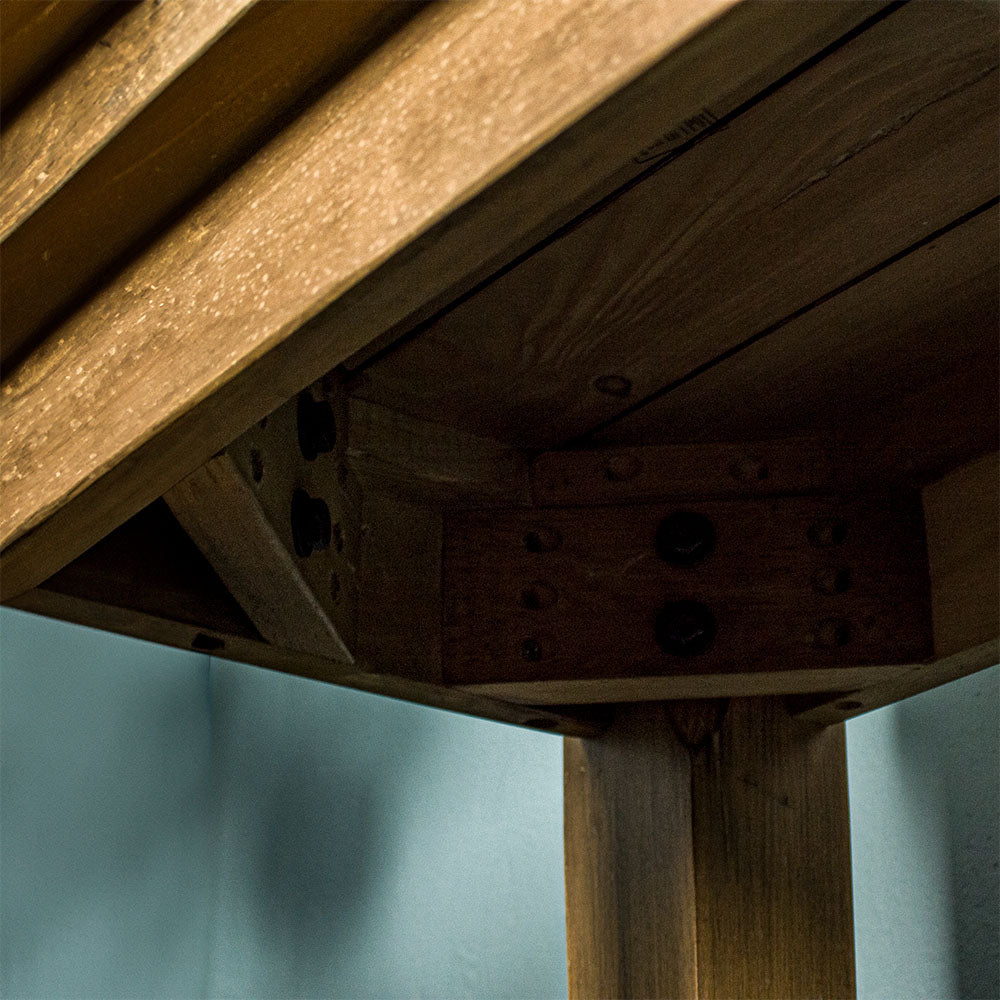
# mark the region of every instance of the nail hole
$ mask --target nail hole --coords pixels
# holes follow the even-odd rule
[[[765,462],[756,456],[745,455],[734,461],[729,468],[730,474],[736,479],[743,482],[763,481],[769,477],[769,469]]]
[[[850,625],[846,620],[838,618],[829,618],[821,621],[812,637],[812,645],[818,648],[827,649],[839,648],[845,645],[850,641],[851,635]]]
[[[297,425],[298,441],[301,453],[307,461],[314,461],[318,455],[332,451],[336,445],[337,435],[336,422],[330,404],[325,400],[315,401],[308,389],[299,394],[297,401]]]
[[[531,662],[539,661],[542,657],[542,649],[540,644],[537,639],[530,638],[522,641],[520,648],[521,659]]]
[[[539,526],[526,532],[523,539],[525,547],[529,552],[538,553],[550,552],[559,548],[562,542],[562,536],[558,530],[547,526]]]
[[[863,707],[863,703],[855,700],[847,700],[836,703],[836,708],[843,711],[854,711]]]
[[[852,574],[849,567],[822,567],[815,571],[812,578],[812,584],[815,590],[819,593],[831,596],[844,593],[850,588],[852,581]]]
[[[556,603],[558,595],[554,587],[542,581],[536,581],[524,588],[521,592],[519,600],[520,605],[529,610],[542,610],[550,607]]]
[[[604,394],[619,398],[625,398],[630,394],[632,387],[631,380],[623,376],[617,375],[603,375],[594,380],[594,388],[598,391]]]
[[[197,633],[191,642],[192,649],[203,651],[212,651],[219,650],[225,647],[224,640],[202,633]]]
[[[829,548],[842,544],[847,538],[847,526],[844,521],[830,518],[819,521],[810,526],[807,533],[809,542],[814,546],[820,548]]]
[[[255,483],[260,483],[263,477],[264,471],[264,465],[262,455],[258,449],[254,448],[250,450],[250,461],[252,478]]]
[[[604,470],[604,475],[606,480],[613,483],[621,483],[631,481],[643,471],[643,463],[638,457],[631,455],[614,456],[607,464]]]

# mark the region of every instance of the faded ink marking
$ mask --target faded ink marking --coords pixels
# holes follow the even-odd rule
[[[669,154],[679,146],[687,142],[695,136],[718,122],[718,118],[708,108],[703,108],[699,113],[688,118],[662,135],[651,144],[643,149],[634,159],[635,164],[643,164],[651,162]]]

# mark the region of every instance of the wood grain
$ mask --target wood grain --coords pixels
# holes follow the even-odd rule
[[[573,1000],[634,997],[697,998],[696,916],[691,809],[691,765],[687,750],[674,738],[665,704],[620,707],[611,730],[599,740],[567,740],[564,745],[564,829],[569,997]]]
[[[732,701],[720,734],[692,757],[692,802],[695,888],[697,899],[698,1000],[794,1000],[821,997],[842,1000],[855,996],[852,895],[848,796],[844,726],[821,730],[789,719],[778,700],[755,699]]]
[[[3,169],[8,181],[0,202],[0,255],[5,279],[0,293],[4,362],[23,352],[47,324],[78,300],[108,269],[193,196],[226,175],[273,131],[274,125],[317,81],[343,70],[373,36],[401,20],[406,8],[375,2],[256,2],[252,0],[212,0],[198,3],[140,3],[32,100],[5,131]]]
[[[996,83],[997,10],[963,3],[905,4],[646,178],[426,325],[414,337],[367,369],[366,397],[491,436],[533,447],[563,446],[790,316],[997,195],[998,178]],[[877,314],[852,316],[851,328],[823,327],[823,341],[834,357],[840,341],[879,323]],[[910,371],[900,361],[891,369],[897,380],[915,387],[925,370]],[[619,442],[635,444],[653,441],[645,425]],[[689,406],[683,417],[699,429],[700,407]],[[665,417],[662,433],[672,435],[673,424]],[[755,391],[751,373],[742,394]]]
[[[688,679],[696,688],[671,697],[725,696],[737,693],[746,682],[774,692],[775,678],[759,676],[775,671],[790,690],[817,690],[806,678],[815,670],[838,691],[837,669],[920,662],[931,655],[928,582],[919,496],[905,494],[895,497],[836,499],[813,497],[718,501],[680,501],[660,505],[450,513],[445,518],[444,607],[445,681],[456,685],[487,684],[494,692],[527,683],[538,701],[550,700],[540,692],[550,683],[573,704],[596,696],[607,701],[633,700],[638,687],[653,693],[664,679]],[[709,649],[688,656],[674,655],[658,646],[654,625],[668,601],[698,600],[714,614],[716,635]],[[662,520],[682,510],[706,517],[715,528],[715,549],[697,565],[675,566],[658,557],[654,543]],[[730,689],[704,689],[717,675],[729,675]]]
[[[727,3],[690,0],[683,3],[445,5],[423,13],[121,274],[6,379],[1,409],[6,430],[0,536],[7,551],[1,591],[8,596],[34,585],[178,481],[285,399],[430,301],[508,260],[527,239],[538,239],[567,204],[577,211],[616,168],[622,147],[604,141],[622,135],[646,144],[663,131],[663,114],[683,121],[693,83],[740,101],[748,86],[759,86],[867,15],[871,5],[812,5],[791,7],[775,25],[768,8],[746,5],[714,24]],[[771,24],[762,46],[736,46],[748,21]],[[322,323],[301,325],[334,300]],[[620,102],[604,100],[635,80]],[[543,153],[515,172],[513,168],[545,145]],[[643,115],[622,118],[634,100]],[[567,126],[600,108],[575,130]]]
[[[67,52],[100,18],[118,13],[125,5],[113,5],[104,0],[4,0],[0,7],[0,47],[4,55],[0,63],[0,105],[4,110],[42,77],[52,64]]]
[[[854,996],[853,942],[847,777],[843,725],[825,731],[790,720],[776,700],[757,699],[732,702],[720,731],[689,755],[672,731],[668,705],[622,706],[609,732],[597,740],[568,740],[564,746],[568,965],[571,998],[635,998],[668,997],[703,1000],[828,997],[837,1000]]]
[[[874,414],[903,404],[916,388],[968,367],[968,357],[990,353],[997,359],[1000,316],[997,235],[1000,213],[994,206],[903,257],[608,428],[599,438],[608,441],[703,441],[781,437],[798,434],[860,438],[870,434]]]

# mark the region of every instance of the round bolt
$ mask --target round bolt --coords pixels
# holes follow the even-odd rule
[[[594,380],[594,387],[598,392],[618,398],[625,398],[631,393],[632,387],[632,381],[626,377],[618,375],[603,375]]]
[[[325,549],[329,546],[331,538],[331,521],[328,507],[322,499],[313,499],[303,488],[298,488],[293,493],[291,505],[291,524],[294,548],[297,555],[302,558],[308,557],[313,551]]]
[[[297,401],[297,430],[299,447],[304,458],[308,461],[313,461],[320,454],[332,451],[336,444],[337,434],[335,418],[330,404],[326,400],[315,401],[310,392],[306,390],[299,394]]]
[[[844,521],[833,518],[827,518],[816,522],[809,527],[807,534],[810,544],[818,548],[830,548],[840,545],[847,539],[847,526]]]
[[[685,568],[694,566],[708,558],[714,550],[717,536],[712,522],[705,516],[696,512],[682,510],[674,513],[663,519],[657,528],[655,540],[655,550],[658,556],[672,566]]]
[[[525,640],[521,643],[520,650],[521,659],[531,662],[539,661],[542,657],[542,649],[540,644],[537,639],[530,638]]]
[[[519,602],[522,607],[531,610],[543,610],[552,606],[556,603],[558,596],[556,589],[549,584],[542,581],[535,581],[521,591]]]
[[[831,596],[846,592],[850,588],[852,581],[852,575],[849,567],[821,567],[815,571],[812,577],[812,586],[818,593]]]
[[[715,638],[717,629],[715,618],[710,609],[700,602],[686,599],[667,603],[656,617],[654,628],[655,639],[661,650],[673,656],[692,657],[706,652],[711,646]]]
[[[611,458],[604,469],[604,477],[608,482],[617,483],[627,482],[633,479],[643,471],[643,462],[635,455],[619,455]]]
[[[539,525],[526,532],[523,539],[525,547],[529,552],[540,553],[555,551],[562,543],[562,535],[557,529],[544,525]]]
[[[831,649],[843,647],[851,640],[851,629],[849,624],[846,620],[838,618],[828,618],[821,620],[811,638],[813,647],[824,649]]]

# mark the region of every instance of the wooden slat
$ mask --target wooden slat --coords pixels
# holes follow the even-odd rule
[[[666,705],[654,704],[619,709],[613,728],[599,740],[567,740],[564,745],[564,830],[569,994],[571,1000],[635,997],[697,998],[696,916],[691,813],[691,765],[688,752],[672,734]]]
[[[538,447],[563,445],[763,332],[997,195],[998,182],[996,79],[997,8],[960,3],[906,4],[635,186],[421,329],[419,334],[366,370],[365,396],[486,435]],[[842,331],[825,328],[824,341],[834,351]],[[698,406],[684,412],[689,424],[701,416]],[[638,432],[622,443],[647,443]],[[905,383],[908,371],[899,363],[895,373]]]
[[[604,727],[599,715],[578,715],[517,705],[381,672],[295,651],[264,642],[195,547],[183,533],[164,504],[155,504],[121,527],[38,588],[21,595],[10,604],[27,611],[180,648],[200,650],[227,659],[474,716],[569,735],[595,735]]]
[[[845,688],[835,697],[804,699],[793,704],[797,716],[827,725],[886,705],[1000,662],[1000,461],[995,453],[960,468],[923,490],[930,569],[935,660],[914,666],[889,682],[856,689]]]
[[[855,24],[871,7],[847,5],[795,5],[774,23],[769,7],[750,4],[706,28],[729,5],[708,0],[662,5],[644,3],[495,6],[480,4],[444,5],[422,14],[170,232],[57,331],[5,381],[2,403],[5,433],[0,543],[7,547],[1,593],[7,597],[33,586],[193,470],[286,398],[419,308],[546,233],[560,206],[575,205],[612,173],[629,141],[650,142],[669,120],[684,121],[692,86],[729,100],[809,53],[821,38]],[[599,111],[459,214],[455,210],[637,76],[637,86]],[[768,26],[760,46],[733,45],[753,24]],[[334,300],[322,323],[300,325]],[[622,116],[636,99],[643,116]],[[427,232],[450,213],[449,224]]]
[[[608,734],[596,741],[565,742],[565,831],[570,997],[681,997],[687,1000],[832,997],[854,997],[853,942],[847,781],[843,726],[821,731],[790,720],[774,700],[734,701],[719,732],[689,755],[672,731],[668,709],[660,705],[623,707]]]
[[[837,677],[880,681],[900,670],[881,666],[919,662],[932,655],[926,559],[918,495],[906,494],[895,497],[830,498],[802,497],[724,501],[682,500],[660,505],[450,513],[445,517],[444,610],[444,679],[450,684],[483,685],[494,694],[542,702],[627,701],[641,698],[727,696],[741,692],[762,693],[845,689]],[[709,648],[683,656],[661,648],[654,628],[662,608],[675,601],[698,601],[713,613],[716,633]],[[715,547],[698,565],[672,565],[658,556],[655,543],[661,521],[679,511],[695,512],[714,525]]]
[[[12,101],[20,97],[61,56],[65,54],[82,35],[102,17],[116,14],[124,5],[112,4],[104,0],[3,0],[0,6],[0,107],[6,108]]]
[[[3,139],[3,170],[6,182],[0,202],[0,258],[5,276],[0,300],[4,362],[24,351],[39,331],[84,292],[117,259],[213,179],[221,178],[266,137],[276,121],[319,79],[342,67],[375,32],[406,11],[383,2],[257,2],[253,0],[204,0],[161,4],[151,0],[137,5],[37,95],[6,128]]]
[[[834,441],[810,439],[779,440],[592,448],[541,453],[531,464],[532,495],[536,506],[594,505],[650,502],[671,497],[697,497],[721,499],[847,491],[852,483],[854,455]]]
[[[994,205],[800,316],[739,353],[704,372],[603,431],[603,441],[703,441],[790,436],[794,434],[839,435],[865,439],[872,434],[872,414],[905,405],[915,390],[968,368],[970,357],[980,357],[997,372],[1000,322],[998,240],[999,211]],[[996,430],[996,403],[980,419],[985,434]]]

